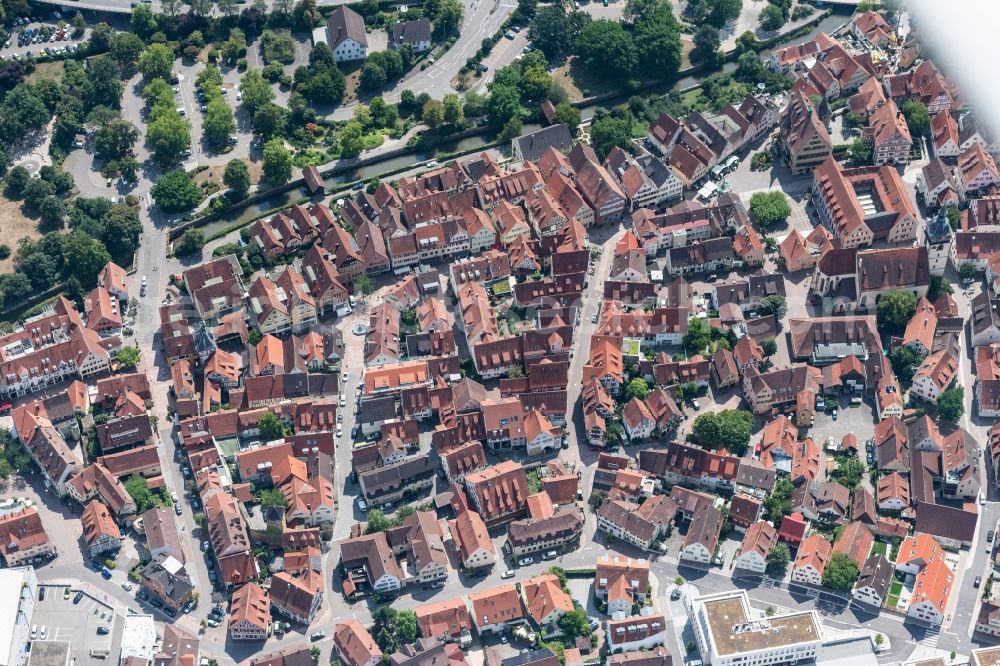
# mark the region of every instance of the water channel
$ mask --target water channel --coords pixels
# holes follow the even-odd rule
[[[236,224],[246,224],[269,211],[288,206],[306,196],[305,188],[296,188],[222,216],[200,228],[208,238]],[[411,153],[391,158],[356,169],[342,171],[326,178],[327,191],[336,191],[341,183],[363,180],[385,173],[405,168],[433,158],[433,153]],[[810,40],[821,32],[831,33],[846,21],[853,7],[838,7],[832,13],[821,20],[808,34],[789,40],[799,43]],[[495,137],[491,132],[435,146],[435,153],[451,153],[473,151],[492,142]],[[707,74],[701,73],[684,77],[672,85],[653,86],[642,91],[643,95],[664,94],[675,88],[682,89],[697,85],[702,80],[715,71]],[[606,101],[581,108],[582,119],[588,120],[593,116],[597,108],[611,106],[618,100]],[[541,125],[527,124],[522,128],[525,134],[541,129]],[[722,69],[723,74],[736,70],[735,62],[726,62]],[[762,58],[769,57],[771,50],[761,51]]]

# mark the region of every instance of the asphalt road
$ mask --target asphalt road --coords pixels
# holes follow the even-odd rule
[[[380,95],[391,103],[398,102],[402,90],[412,90],[415,94],[428,93],[432,98],[441,99],[444,95],[454,92],[451,82],[468,59],[475,54],[484,38],[495,33],[517,6],[512,0],[467,0],[460,36],[452,47],[434,63],[422,70],[418,67],[391,88],[383,91]],[[353,105],[338,107],[330,116],[335,120],[346,120],[353,117]],[[511,54],[505,65],[517,54]]]

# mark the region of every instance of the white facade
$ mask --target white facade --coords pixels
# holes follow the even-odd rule
[[[928,600],[925,600],[917,604],[912,604],[907,611],[908,616],[934,625],[938,625],[942,624],[944,618],[940,611],[935,607],[933,603]]]
[[[679,555],[680,560],[692,561],[706,564],[710,562],[712,554],[707,549],[703,543],[696,542],[682,549]]]
[[[4,596],[5,601],[0,604],[0,657],[3,661],[0,666],[23,666],[28,660],[28,643],[30,639],[30,628],[34,605],[37,594],[37,581],[33,567],[0,569],[0,589],[9,590]],[[12,594],[16,589],[20,594]]]
[[[765,559],[757,550],[751,550],[738,557],[735,563],[735,568],[751,571],[762,574],[765,573],[767,564]]]
[[[869,586],[859,587],[855,587],[852,591],[852,597],[857,601],[866,604],[875,608],[881,608],[883,601],[883,599],[870,584]]]
[[[334,58],[336,63],[351,61],[363,60],[367,57],[368,51],[367,45],[358,42],[351,38],[347,38],[333,50]]]
[[[795,582],[811,585],[818,586],[822,585],[822,575],[815,567],[807,564],[793,569],[791,576],[791,580]]]

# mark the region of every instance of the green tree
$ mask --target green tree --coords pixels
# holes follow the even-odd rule
[[[100,220],[105,230],[103,238],[108,250],[118,262],[124,263],[131,258],[134,252],[139,246],[142,229],[142,224],[137,209],[124,203],[119,203],[110,207]]]
[[[578,55],[591,71],[605,78],[629,76],[634,72],[638,63],[638,54],[632,37],[620,23],[608,21],[593,21],[584,26],[576,40],[576,49]]]
[[[137,367],[141,357],[141,352],[137,347],[131,346],[123,346],[119,352],[117,359],[122,366],[126,368],[133,368]]]
[[[632,119],[609,115],[592,119],[591,128],[591,141],[599,159],[603,160],[612,149],[617,146],[628,152],[632,136]]]
[[[266,179],[270,182],[276,184],[283,184],[292,178],[292,156],[280,138],[273,138],[265,144],[263,152],[263,172]]]
[[[878,326],[882,331],[890,335],[896,335],[903,332],[907,324],[913,316],[916,310],[916,297],[912,292],[905,289],[897,289],[882,295],[877,304],[876,315]]]
[[[652,11],[646,13],[634,23],[633,30],[634,42],[636,47],[640,71],[645,76],[669,82],[676,80],[681,63],[681,55],[682,49],[679,24],[674,16],[668,3],[659,2]]]
[[[650,391],[650,389],[644,378],[636,377],[630,381],[626,388],[625,394],[626,400],[630,400],[637,397],[640,401],[644,400]]]
[[[851,558],[845,553],[839,552],[832,555],[823,573],[822,578],[823,585],[832,589],[839,590],[847,590],[851,588],[858,578],[858,571],[857,567]]]
[[[200,253],[206,242],[205,235],[200,229],[194,228],[188,228],[174,244],[174,253],[179,256],[183,256],[198,253]]]
[[[201,198],[201,192],[189,174],[182,169],[176,169],[157,180],[150,192],[157,206],[166,212],[179,212],[189,210],[198,204]]]
[[[900,345],[892,349],[889,353],[889,358],[894,372],[901,386],[904,390],[909,388],[915,373],[923,361],[924,355],[917,352],[907,346]]]
[[[414,642],[417,637],[417,628],[416,615],[411,611],[399,610],[383,604],[372,615],[373,623],[369,628],[370,634],[384,654],[391,654],[397,651],[399,646]]]
[[[757,308],[758,313],[764,315],[774,315],[779,320],[783,319],[787,311],[787,306],[785,297],[778,295],[771,295],[763,298]]]
[[[741,456],[745,454],[752,434],[754,421],[753,414],[745,410],[726,410],[716,413],[709,412],[701,414],[696,418],[692,427],[692,435],[695,441],[707,449],[726,449],[734,455]]]
[[[362,89],[368,91],[380,90],[386,83],[388,78],[384,69],[381,65],[375,62],[366,62],[363,66],[359,78],[359,84]]]
[[[964,413],[964,387],[960,385],[955,385],[941,393],[937,399],[938,415],[938,419],[945,422],[956,423],[961,419]]]
[[[764,499],[764,505],[767,519],[778,526],[784,516],[789,515],[792,511],[791,495],[795,488],[791,481],[786,477],[781,477],[775,484],[771,493]]]
[[[712,332],[711,327],[704,319],[698,318],[694,318],[689,321],[688,330],[683,337],[682,343],[686,351],[690,354],[698,354],[704,352],[712,340]]]
[[[159,163],[164,165],[169,164],[178,158],[182,152],[189,148],[191,139],[190,131],[191,127],[189,122],[183,118],[172,108],[159,108],[154,112],[152,120],[147,124],[146,144],[152,148],[155,157]]]
[[[702,25],[695,33],[692,39],[694,47],[691,53],[692,62],[701,62],[711,67],[716,65],[720,57],[721,38],[718,29],[710,25]]]
[[[554,4],[542,8],[531,21],[529,28],[529,38],[551,62],[569,53],[574,37],[571,21],[560,4]]]
[[[853,455],[837,462],[837,468],[833,471],[832,476],[835,480],[852,492],[858,488],[862,480],[865,470],[865,466],[857,456]]]
[[[571,641],[578,637],[589,637],[592,632],[589,617],[585,608],[575,608],[574,610],[564,613],[559,619],[557,623],[565,638]]]
[[[112,39],[109,54],[124,71],[131,71],[140,57],[146,47],[142,39],[136,34],[129,32],[119,32]]]
[[[785,221],[791,213],[791,208],[784,193],[778,190],[754,193],[751,197],[749,208],[750,212],[757,223],[761,228],[766,229],[774,225]]]
[[[850,145],[850,155],[852,160],[857,164],[863,165],[871,162],[872,156],[872,150],[871,145],[866,142],[863,138],[856,138]]]
[[[60,199],[53,195],[47,195],[42,199],[38,205],[38,211],[40,215],[41,222],[48,227],[53,228],[61,228],[65,221],[67,209],[66,204]]]
[[[942,296],[948,294],[953,294],[954,290],[951,282],[946,277],[940,276],[932,276],[927,295],[928,300],[932,302],[936,301]]]
[[[148,40],[158,29],[158,22],[156,16],[148,5],[144,3],[140,3],[131,9],[130,23],[133,33],[143,40]]]
[[[498,141],[505,143],[521,135],[523,126],[522,120],[518,117],[513,117],[506,122],[498,136]]]
[[[546,97],[552,89],[552,79],[547,70],[545,64],[538,63],[525,67],[522,72],[521,88],[523,96],[527,99],[536,100]]]
[[[976,279],[975,278],[977,274],[977,270],[974,264],[970,262],[963,262],[959,268],[959,276],[963,281]]]
[[[284,425],[276,414],[272,412],[267,412],[259,418],[258,426],[262,440],[267,441],[272,441],[282,438],[284,434]]]
[[[363,295],[367,296],[374,292],[374,284],[370,277],[366,275],[359,275],[358,277],[354,278],[353,283],[356,289],[358,289]]]
[[[280,490],[276,488],[261,489],[256,494],[256,499],[262,507],[279,507],[284,508],[286,504],[284,493]],[[270,412],[267,412],[268,415],[274,415]]]
[[[220,97],[212,99],[208,104],[206,113],[203,122],[203,132],[208,143],[216,147],[220,147],[227,144],[229,136],[233,135],[236,129],[232,111],[228,103]]]
[[[90,236],[84,231],[77,229],[64,238],[62,245],[62,252],[69,275],[76,277],[82,285],[89,286],[95,284],[97,275],[112,258],[103,242]]]
[[[962,214],[957,205],[948,204],[945,208],[949,224],[953,230],[957,231],[959,228]]]
[[[421,117],[422,122],[432,130],[436,130],[444,121],[444,111],[442,102],[437,100],[427,100],[423,107]]]
[[[350,158],[356,157],[364,150],[364,140],[363,130],[359,122],[353,120],[345,123],[340,132],[341,157]]]
[[[23,192],[25,187],[31,180],[31,173],[23,166],[19,165],[11,169],[7,175],[5,187],[5,193],[7,197],[13,200],[18,200],[22,198]]]
[[[286,124],[286,113],[284,109],[273,103],[267,103],[256,111],[253,116],[253,125],[254,133],[258,134],[264,137],[265,141],[276,136],[280,136],[284,133]]]
[[[380,508],[372,508],[367,515],[367,519],[366,534],[372,534],[385,531],[393,526],[392,520],[387,517]]]
[[[156,506],[145,479],[143,477],[132,475],[123,484],[136,505],[137,512],[141,513]]]
[[[232,159],[227,164],[223,178],[224,183],[235,195],[244,196],[250,188],[251,182],[250,174],[246,163],[241,159]]]
[[[763,351],[767,357],[770,357],[777,353],[777,343],[773,339],[769,339],[764,341],[761,345]]]
[[[240,90],[243,105],[250,114],[254,114],[257,110],[274,99],[274,92],[271,87],[263,77],[260,71],[256,69],[250,69],[241,77]]]
[[[491,122],[494,126],[503,127],[513,118],[519,119],[523,111],[520,101],[520,93],[517,88],[506,85],[498,85],[495,81],[491,86],[491,93],[487,106],[487,112]]]
[[[911,135],[915,136],[926,135],[930,127],[930,115],[926,105],[919,101],[910,99],[904,102],[901,109],[910,131]]]
[[[89,60],[86,73],[87,81],[83,89],[85,108],[90,109],[98,105],[102,105],[112,109],[119,109],[124,88],[119,68],[115,62],[108,56],[99,56]]]
[[[557,124],[566,124],[574,137],[578,134],[580,124],[582,119],[580,110],[570,104],[564,102],[555,106],[552,123]]]
[[[447,94],[442,101],[443,109],[443,122],[455,128],[461,128],[464,124],[464,109],[462,101],[456,94]]]
[[[759,22],[760,26],[764,31],[771,32],[779,30],[786,23],[786,17],[779,7],[769,4],[764,7],[759,16]]]
[[[767,572],[773,576],[783,577],[787,570],[788,565],[790,562],[790,552],[786,543],[777,543],[769,550],[766,561]]]
[[[175,56],[173,51],[167,44],[153,43],[148,45],[140,57],[138,63],[138,67],[147,81],[160,77],[168,81],[171,77],[173,63]]]

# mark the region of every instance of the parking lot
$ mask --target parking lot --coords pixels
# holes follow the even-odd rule
[[[66,586],[50,586],[46,585],[45,599],[36,603],[31,621],[37,628],[37,637],[41,639],[42,626],[45,626],[46,640],[68,642],[71,656],[77,665],[92,663],[97,664],[106,662],[91,657],[91,650],[110,650],[121,632],[123,621],[115,615],[113,608],[85,594],[77,604],[72,603],[79,591],[71,589],[69,598],[65,598]],[[109,633],[104,635],[98,633],[98,627],[106,627]]]
[[[74,28],[71,17],[65,16],[55,11],[50,18],[42,21],[21,19],[22,23],[13,25],[6,41],[0,49],[0,59],[11,59],[18,60],[29,54],[37,56],[44,53],[58,55],[76,50],[80,42],[86,39],[86,30],[83,38],[73,39]]]

